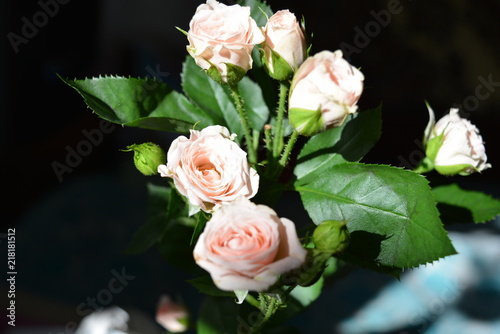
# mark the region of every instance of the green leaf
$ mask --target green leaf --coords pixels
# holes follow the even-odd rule
[[[148,195],[148,211],[146,224],[139,229],[134,236],[127,250],[128,253],[135,254],[143,252],[160,241],[168,225],[168,215],[167,208],[170,201],[173,189],[168,187],[153,185],[155,184],[147,183]]]
[[[190,245],[194,245],[197,241],[199,236],[203,231],[206,224],[206,223],[210,218],[207,213],[201,211],[192,217],[196,219],[196,224],[191,238]]]
[[[274,14],[270,6],[263,2],[255,0],[241,0],[237,3],[242,6],[249,6],[251,11],[250,15],[256,22],[259,27],[264,27],[266,24],[268,19]]]
[[[248,325],[245,319],[240,316],[239,311],[242,305],[237,305],[233,299],[229,298],[206,296],[201,305],[197,325],[197,333],[202,334],[213,334],[236,333],[245,333],[245,331],[240,331],[239,326],[247,329]]]
[[[318,224],[326,220],[345,220],[352,240],[344,253],[349,261],[374,269],[380,267],[380,271],[391,272],[395,269],[412,268],[456,253],[441,222],[431,190],[426,179],[419,174],[390,166],[368,165],[357,163],[345,163],[332,166],[304,183],[296,183],[296,190],[300,193],[304,206],[314,223]]]
[[[144,251],[155,245],[157,245],[160,254],[171,264],[189,272],[196,273],[202,272],[195,263],[192,254],[192,248],[188,246],[192,237],[194,226],[196,222],[194,218],[187,218],[187,207],[183,197],[179,194],[175,188],[157,185],[148,183],[148,208],[147,223],[140,229],[136,233],[127,251],[129,253],[136,254]]]
[[[269,76],[264,66],[261,61],[260,51],[259,47],[254,47],[252,54],[253,63],[252,68],[248,73],[248,76],[252,78],[259,86],[261,89],[263,97],[268,108],[268,110],[274,110],[278,104],[278,100],[279,94],[275,93],[278,91],[278,82]],[[271,113],[271,117],[275,117],[275,113]]]
[[[263,93],[261,87],[246,76],[239,82],[239,91],[241,96],[243,100],[243,104],[248,116],[250,126],[255,130],[261,131],[264,125],[268,122],[270,111],[264,99]]]
[[[231,97],[223,86],[211,79],[195,62],[191,56],[187,56],[186,60],[183,65],[183,71],[181,76],[182,80],[182,87],[186,95],[198,106],[209,114],[216,120],[216,124],[227,127],[231,133],[237,133],[236,141],[242,140],[243,130],[242,125],[239,119],[238,113],[234,105]]]
[[[178,217],[169,220],[168,226],[161,239],[158,246],[159,253],[164,257],[167,262],[183,270],[194,274],[198,274],[202,272],[201,268],[197,266],[192,255],[193,247],[188,247],[193,233],[193,227],[195,223],[194,218]]]
[[[381,133],[381,104],[379,107],[354,114],[340,127],[331,129],[311,137],[304,146],[299,154],[297,163],[294,172],[298,180],[302,179],[309,176],[321,175],[322,171],[333,165],[348,162],[357,162],[361,160],[378,141]]]
[[[441,213],[441,218],[445,224],[460,223],[483,223],[491,220],[500,214],[500,200],[494,198],[481,192],[462,189],[456,184],[448,184],[450,185],[437,186],[432,189],[435,198],[438,203],[437,207]]]
[[[261,88],[266,104],[271,110],[274,109],[277,103],[277,96],[276,92],[278,88],[277,85],[277,81],[271,78],[267,73],[261,61],[259,46],[253,47],[252,54],[253,64],[251,69],[248,74]],[[243,6],[249,6],[251,10],[251,16],[256,22],[259,27],[263,27],[266,25],[267,21],[274,13],[269,5],[263,2],[254,0],[241,0],[237,3]]]
[[[108,76],[81,80],[61,79],[80,94],[91,109],[101,117],[111,122],[126,126],[182,133],[188,133],[195,123],[202,128],[216,123],[216,119],[193,104],[182,94],[169,87],[164,83],[153,78],[130,78],[115,76]]]
[[[188,56],[183,66],[182,79],[182,87],[186,95],[199,107],[209,113],[211,118],[215,120],[218,125],[226,126],[231,132],[237,134],[237,140],[240,141],[243,136],[243,128],[229,89],[226,85],[221,85],[210,78],[194,61],[192,57]],[[269,116],[269,109],[264,100],[261,88],[257,84],[247,77],[244,77],[238,84],[240,91],[250,124],[255,129],[260,130],[267,121]]]

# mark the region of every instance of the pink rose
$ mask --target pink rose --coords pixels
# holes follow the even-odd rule
[[[295,71],[303,62],[306,57],[306,48],[305,37],[302,29],[294,14],[287,10],[280,10],[270,17],[264,29],[265,38],[266,38],[263,50],[264,54],[264,62],[272,76],[282,74],[278,79],[285,79]],[[283,64],[274,64],[272,50],[285,60],[289,68],[285,69],[281,68],[275,68],[276,66],[283,67]]]
[[[297,236],[294,223],[286,218],[279,218],[275,212],[267,206],[254,204],[247,199],[241,198],[230,205],[224,206],[213,214],[212,218],[208,221],[203,232],[199,238],[193,252],[196,263],[209,272],[214,282],[219,289],[228,291],[239,290],[264,291],[277,281],[278,275],[300,267],[306,256],[306,251],[302,246]]]
[[[166,295],[162,295],[158,303],[156,315],[156,321],[166,329],[170,332],[174,333],[185,332],[188,328],[188,324],[189,314],[186,308],[182,305],[175,303]]]
[[[172,142],[167,154],[167,164],[158,166],[158,171],[162,177],[172,177],[176,188],[182,195],[187,196],[191,204],[207,212],[211,212],[224,204],[230,203],[240,196],[252,198],[258,190],[259,176],[255,170],[249,167],[247,160],[247,153],[234,142],[227,128],[220,126],[210,126],[200,131],[191,130],[189,139],[184,136],[180,136]]]
[[[357,103],[363,90],[364,75],[344,59],[341,50],[335,52],[323,51],[311,57],[307,58],[299,68],[294,77],[291,85],[289,102],[290,118],[292,125],[299,133],[303,132],[308,135],[321,131],[327,128],[341,126],[348,114],[357,112]]]
[[[211,66],[215,66],[224,82],[228,83],[228,68],[227,64],[235,65],[242,69],[244,73],[252,68],[252,59],[251,55],[253,47],[257,44],[262,43],[265,39],[262,32],[259,28],[254,20],[250,17],[250,7],[243,7],[239,5],[226,6],[214,0],[207,0],[207,3],[198,6],[195,14],[190,22],[190,29],[188,32],[188,39],[190,44],[187,48],[189,53],[200,67],[207,71]]]

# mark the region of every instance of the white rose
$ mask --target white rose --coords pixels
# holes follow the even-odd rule
[[[189,139],[184,136],[179,137],[173,141],[167,153],[167,164],[158,166],[158,171],[162,177],[172,177],[176,188],[182,195],[187,196],[191,204],[207,212],[211,212],[219,207],[232,201],[241,196],[251,198],[255,195],[258,189],[259,176],[255,170],[248,165],[246,152],[239,147],[232,139],[234,135],[230,135],[227,128],[220,126],[210,126],[200,131],[191,130]]]
[[[334,51],[336,52],[324,51],[306,59],[295,74],[290,90],[289,105],[289,115],[290,121],[295,130],[304,135],[310,135],[328,128],[341,126],[348,114],[357,112],[357,103],[363,90],[364,75],[344,59],[341,50]]]
[[[305,260],[307,252],[302,246],[297,236],[294,223],[286,218],[279,218],[271,208],[263,205],[256,205],[243,197],[229,205],[224,206],[214,213],[206,225],[195,246],[193,253],[196,263],[209,272],[215,284],[219,289],[228,291],[235,290],[264,291],[277,281],[279,275],[300,267]]]
[[[483,141],[478,129],[466,119],[460,117],[459,110],[455,108],[451,108],[448,114],[443,117],[434,125],[434,113],[429,106],[430,121],[426,131],[426,141],[425,139],[427,157],[431,160],[436,170],[441,174],[450,175],[456,174],[467,175],[474,172],[480,172],[492,166],[486,162],[487,158]]]
[[[295,15],[288,10],[281,10],[271,16],[263,30],[266,39],[263,50],[264,54],[264,62],[271,76],[282,81],[292,75],[303,62],[306,57],[306,45],[304,33]],[[275,64],[273,55],[273,51],[286,61],[286,64]],[[288,65],[286,69],[283,65]]]
[[[243,75],[247,71],[252,68],[252,59],[251,55],[253,47],[257,44],[262,43],[265,39],[262,32],[259,28],[254,20],[250,17],[250,7],[243,7],[239,5],[226,6],[214,0],[207,0],[206,4],[199,5],[195,14],[190,22],[188,34],[188,38],[190,45],[186,47],[189,53],[200,67],[207,70],[214,66],[219,72],[223,82],[227,83],[233,74],[238,76],[238,73],[229,73],[227,64],[234,65],[242,69]],[[238,81],[242,77],[237,77]]]

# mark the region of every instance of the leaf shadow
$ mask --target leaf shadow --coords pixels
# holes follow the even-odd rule
[[[466,208],[444,203],[437,203],[437,208],[440,213],[440,217],[443,224],[448,225],[459,223],[470,223],[475,222],[471,211]]]
[[[350,232],[350,241],[349,245],[345,251],[341,256],[342,259],[365,268],[388,274],[398,278],[401,272],[400,268],[382,265],[377,260],[381,252],[381,243],[391,237],[360,230]]]

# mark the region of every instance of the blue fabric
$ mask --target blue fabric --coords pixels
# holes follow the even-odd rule
[[[360,306],[358,311],[340,322],[336,332],[346,334],[385,333],[400,331],[400,333],[420,333],[431,334],[452,333],[457,334],[500,333],[500,235],[485,231],[476,232],[450,232],[449,235],[459,254],[407,272],[402,275],[400,282],[393,282],[381,290],[375,298]]]

